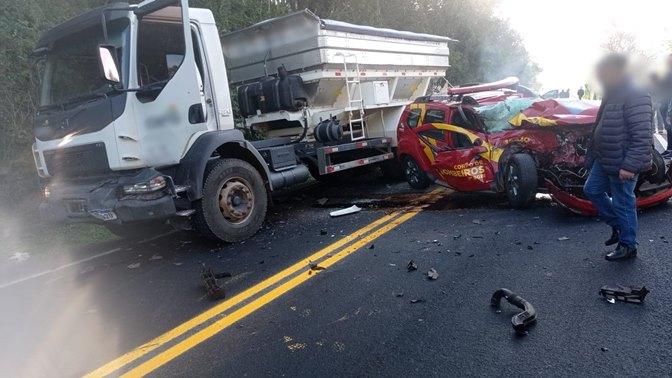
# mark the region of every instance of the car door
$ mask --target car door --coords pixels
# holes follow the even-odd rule
[[[433,168],[440,180],[453,189],[464,192],[491,190],[495,175],[490,157],[491,151],[485,140],[485,135],[452,125],[445,124],[438,126],[447,134],[446,138],[451,143],[448,148],[438,151],[434,157]]]

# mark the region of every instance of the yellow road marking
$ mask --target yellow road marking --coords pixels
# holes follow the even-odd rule
[[[286,293],[311,278],[317,275],[319,271],[307,270],[303,272],[235,311],[199,331],[171,347],[126,373],[121,377],[136,377],[143,376],[153,371],[218,333],[238,321]],[[358,250],[379,237],[418,214],[420,210],[416,209],[402,214],[392,221],[321,262],[318,266],[326,268],[332,265]]]
[[[275,284],[294,273],[352,241],[357,239],[382,224],[398,216],[401,213],[397,211],[382,217],[345,237],[329,245],[315,253],[303,259],[291,266],[257,284],[229,299],[207,310],[148,342],[119,357],[89,373],[84,377],[98,377],[108,375],[180,336],[196,327],[213,318],[232,307],[244,301]]]

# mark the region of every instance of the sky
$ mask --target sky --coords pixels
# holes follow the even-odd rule
[[[614,31],[623,31],[635,36],[642,49],[653,54],[659,59],[655,62],[659,65],[665,55],[668,42],[672,41],[672,0],[510,0],[501,0],[495,12],[498,17],[508,20],[512,28],[520,34],[533,60],[543,69],[538,78],[543,90],[570,88],[573,94],[578,87],[592,78],[594,64],[604,52],[601,46]]]

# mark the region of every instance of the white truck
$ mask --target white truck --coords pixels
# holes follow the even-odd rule
[[[363,26],[321,19],[308,10],[269,20],[220,37],[210,10],[189,8],[187,0],[148,0],[136,5],[116,3],[87,12],[43,33],[33,54],[40,76],[39,110],[35,118],[35,141],[33,152],[38,174],[44,183],[44,199],[39,208],[44,218],[60,222],[98,222],[119,234],[133,236],[168,220],[186,220],[206,236],[225,241],[238,241],[253,235],[263,224],[271,191],[305,182],[311,174],[318,178],[359,166],[389,161],[394,157],[397,124],[404,107],[415,98],[426,94],[432,80],[443,77],[448,66],[450,38]],[[244,127],[264,136],[261,140],[249,141],[235,126],[230,87],[234,87]]]

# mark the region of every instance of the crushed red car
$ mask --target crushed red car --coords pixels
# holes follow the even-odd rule
[[[579,214],[593,215],[597,212],[584,195],[582,187],[589,173],[584,166],[587,145],[600,103],[593,101],[542,99],[529,90],[519,85],[517,78],[508,78],[498,82],[450,89],[446,94],[422,97],[407,106],[398,125],[398,156],[402,163],[406,179],[413,188],[424,188],[434,183],[462,192],[484,191],[505,193],[512,208],[524,208],[529,206],[539,191],[548,191],[556,202]],[[651,171],[640,174],[636,189],[638,208],[648,207],[663,203],[672,197],[672,167],[655,151]]]

